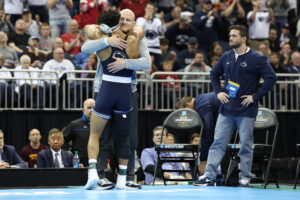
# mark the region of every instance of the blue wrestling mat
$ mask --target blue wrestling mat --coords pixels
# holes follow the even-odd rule
[[[155,200],[153,199],[162,200],[208,200],[206,199],[215,200],[240,200],[238,199],[247,200],[300,200],[300,191],[290,189],[286,190],[268,189],[247,188],[233,187],[197,187],[190,185],[174,185],[170,186],[143,186],[143,189],[139,190],[97,190],[87,191],[82,187],[78,187],[43,189],[0,189],[0,200]]]

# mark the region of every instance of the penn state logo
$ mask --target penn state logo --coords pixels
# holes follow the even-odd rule
[[[240,66],[243,67],[247,67],[247,63],[244,61],[240,63]]]
[[[128,57],[123,53],[124,52],[119,51],[115,51],[112,56],[119,58],[123,58],[124,59]]]
[[[154,38],[158,37],[158,33],[152,30],[146,30],[146,31],[145,35],[147,39],[156,39]]]

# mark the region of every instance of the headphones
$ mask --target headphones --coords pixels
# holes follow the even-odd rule
[[[113,33],[114,32],[118,29],[119,29],[120,25],[121,24],[116,24],[118,25],[114,26],[111,28],[107,25],[103,23],[100,25],[101,30],[106,34],[108,34],[108,35]]]

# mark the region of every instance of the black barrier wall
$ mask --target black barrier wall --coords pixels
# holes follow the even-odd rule
[[[52,128],[59,128],[61,129],[69,123],[69,122],[82,116],[82,112],[78,111],[2,111],[0,114],[0,128],[5,132],[5,143],[15,146],[18,152],[20,152],[21,148],[28,143],[28,134],[31,129],[36,128],[40,130],[42,135],[42,143],[47,144],[47,139],[48,131]],[[296,157],[296,144],[300,142],[300,113],[282,112],[278,112],[277,116],[279,123],[279,132],[275,152],[275,157],[281,158],[286,157]],[[139,123],[138,132],[139,138],[138,155],[140,155],[142,149],[153,146],[152,137],[152,129],[158,125],[162,125],[163,120],[164,120],[170,112],[148,111],[139,111]]]

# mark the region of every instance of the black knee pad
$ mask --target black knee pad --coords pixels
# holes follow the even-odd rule
[[[113,120],[114,138],[116,147],[116,151],[118,158],[128,159],[130,156],[130,151],[131,153],[130,146],[130,140],[131,122],[130,124],[131,118],[131,113],[127,113],[129,114],[113,114]]]

